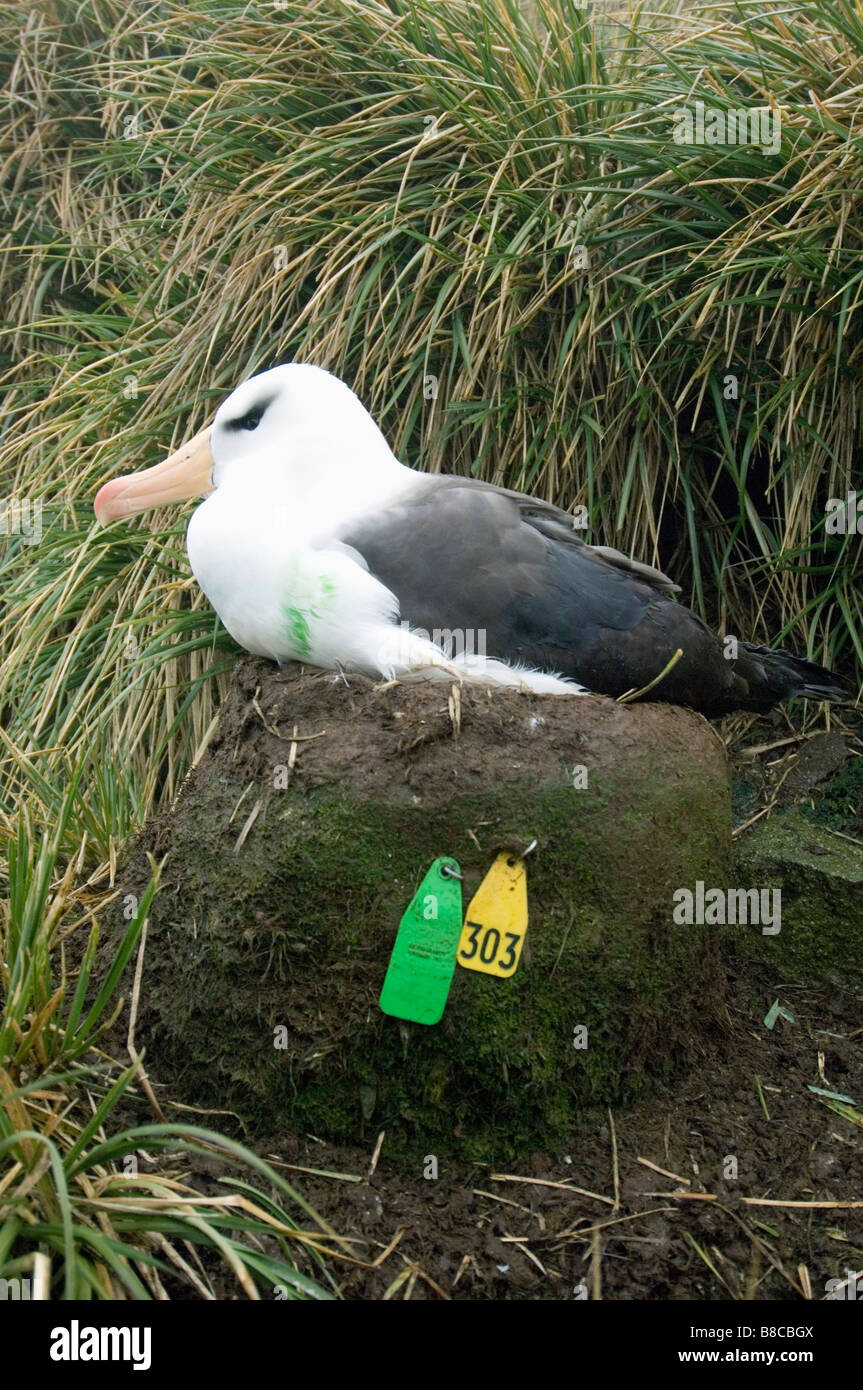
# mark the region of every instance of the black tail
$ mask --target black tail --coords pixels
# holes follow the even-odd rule
[[[735,666],[735,675],[747,688],[744,697],[739,699],[738,708],[765,710],[782,701],[795,697],[806,697],[818,700],[842,700],[850,698],[850,689],[844,681],[826,668],[782,650],[741,643]]]

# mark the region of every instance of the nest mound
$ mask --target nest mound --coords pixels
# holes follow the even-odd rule
[[[137,1032],[152,1078],[189,1103],[236,1112],[252,1135],[283,1128],[353,1144],[386,1127],[389,1156],[450,1152],[488,1160],[562,1141],[582,1108],[632,1097],[704,1043],[722,999],[723,974],[711,928],[674,925],[672,895],[678,888],[726,883],[730,849],[730,795],[725,750],[704,718],[673,706],[462,688],[455,702],[447,685],[375,687],[363,678],[338,679],[249,659],[241,663],[212,741],[171,811],[147,826],[118,876],[122,893],[140,893],[149,879],[148,852],[166,862],[151,913]],[[506,981],[457,968],[443,1020],[432,1028],[402,1023],[380,1012],[378,999],[401,915],[435,857],[454,855],[464,874],[465,906],[500,849],[521,852],[535,838],[539,845],[528,861],[529,929],[518,972]]]

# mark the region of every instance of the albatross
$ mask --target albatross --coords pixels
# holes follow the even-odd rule
[[[151,507],[204,495],[189,522],[186,548],[195,578],[235,641],[255,655],[399,680],[447,678],[544,693],[620,695],[656,683],[646,697],[683,704],[714,717],[736,709],[762,711],[789,697],[842,698],[846,689],[827,669],[783,651],[720,638],[674,596],[680,588],[657,569],[581,539],[566,511],[528,495],[465,477],[423,474],[400,463],[361,401],[344,382],[317,366],[292,362],[263,372],[241,383],[218,408],[212,423],[158,465],[108,481],[97,493],[93,507],[100,523],[124,520]]]

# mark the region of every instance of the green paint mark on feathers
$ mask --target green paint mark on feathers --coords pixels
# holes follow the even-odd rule
[[[307,657],[311,654],[311,634],[308,619],[301,609],[291,606],[286,606],[285,613],[289,636],[292,644],[300,656]]]
[[[310,619],[319,619],[335,600],[337,589],[335,581],[327,575],[317,576],[304,584],[298,573],[299,566],[295,561],[288,582],[288,588],[295,601],[285,603],[283,610],[289,639],[298,659],[309,658],[312,652],[312,636]],[[309,602],[303,607],[295,600],[304,586],[307,591],[317,588],[317,595],[309,594]]]

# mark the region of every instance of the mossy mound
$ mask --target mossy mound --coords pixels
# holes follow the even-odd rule
[[[730,797],[724,749],[699,715],[662,704],[619,705],[600,697],[564,698],[462,690],[458,715],[447,686],[382,687],[243,661],[213,740],[170,814],[148,828],[117,879],[123,893],[140,892],[149,875],[145,850],[167,859],[150,919],[137,1042],[146,1046],[149,1071],[179,1099],[238,1114],[254,1135],[287,1129],[345,1142],[367,1141],[386,1128],[389,1159],[450,1151],[491,1160],[562,1141],[583,1106],[620,1101],[669,1071],[703,1038],[721,1000],[722,974],[711,929],[672,925],[673,891],[697,880],[726,883],[730,849]],[[529,860],[530,927],[518,972],[507,981],[457,969],[443,1020],[434,1027],[404,1024],[380,1012],[378,1000],[399,920],[433,858],[453,854],[464,872],[465,906],[499,849],[522,851],[535,838],[539,846]]]

